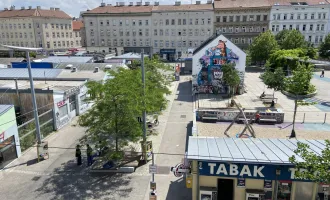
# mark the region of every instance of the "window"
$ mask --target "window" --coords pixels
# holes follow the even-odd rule
[[[146,39],[145,44],[147,46],[149,46],[149,39]]]
[[[175,29],[172,29],[171,31],[171,35],[174,36],[175,36]]]
[[[70,32],[70,38],[72,38],[72,32]]]
[[[235,29],[235,33],[238,33],[239,31],[239,27],[236,27]]]
[[[66,23],[65,26],[66,31],[68,27]],[[67,46],[69,46],[68,44]]]
[[[229,22],[233,22],[233,18],[235,18],[233,16],[229,16]]]
[[[90,22],[90,26],[93,26],[93,22],[91,20]],[[56,28],[58,28],[58,24],[56,24]]]
[[[54,29],[54,24],[51,24],[52,29]]]
[[[40,28],[40,24],[38,23],[36,23],[37,28]]]
[[[310,24],[310,29],[308,30],[313,31],[313,24]]]
[[[159,20],[159,23],[161,27],[163,24],[163,20]]]
[[[201,19],[201,23],[203,26],[205,22],[204,19]]]
[[[242,44],[245,44],[245,38],[242,38],[241,41]]]
[[[65,47],[65,41],[62,41],[62,46]]]
[[[106,35],[111,36],[111,32],[108,28],[107,33],[108,34]]]
[[[240,21],[240,16],[236,16],[236,17],[235,21],[238,22]]]
[[[210,26],[211,22],[211,18],[208,18],[208,23]]]
[[[181,19],[178,19],[178,25],[181,25]]]
[[[237,44],[239,43],[239,38],[235,38],[234,43]]]
[[[53,42],[53,46],[56,47],[57,45],[57,43],[55,42]]]
[[[312,36],[308,36],[308,41],[311,42],[312,40]]]
[[[23,29],[27,28],[26,27],[26,24],[24,22],[23,24]]]
[[[183,36],[186,36],[186,29],[183,29],[183,34],[182,32]]]
[[[60,34],[61,33],[57,32],[57,38],[60,38]]]
[[[249,32],[253,32],[253,27],[251,26],[249,30]]]
[[[276,14],[273,14],[273,18],[271,19],[276,20]]]
[[[326,13],[323,13],[323,19],[326,19]]]
[[[223,16],[223,22],[227,22],[227,17],[225,16]]]
[[[182,41],[182,46],[185,47],[186,45],[186,41]]]
[[[165,31],[165,35],[168,36],[169,36],[169,29],[166,29]]]
[[[191,29],[189,29],[189,36],[193,36],[193,30]]]
[[[291,14],[290,17],[291,20],[295,19],[294,18],[294,14]]]
[[[249,21],[254,21],[254,15],[250,15],[249,17]]]
[[[321,27],[321,31],[324,31],[324,24],[322,24]]]
[[[117,39],[114,39],[113,42],[114,46],[117,46]]]
[[[323,14],[319,13],[318,14],[318,19],[321,19],[321,15]]]
[[[119,44],[120,46],[124,46],[124,42],[123,39],[120,39]]]
[[[311,14],[311,19],[314,19],[314,13]]]
[[[175,25],[175,19],[172,19],[171,21],[171,25]]]
[[[268,15],[263,15],[263,21],[267,21],[268,17]]]
[[[285,30],[286,29],[286,25],[283,25],[283,29],[281,30]]]
[[[189,19],[189,25],[193,25],[193,19]]]
[[[159,31],[159,35],[162,36],[164,35],[163,30],[164,29],[160,29]]]
[[[55,38],[55,32],[52,32],[52,37]]]
[[[175,47],[175,41],[171,41],[171,47]]]
[[[24,38],[27,38],[27,33],[25,31],[24,36]],[[49,37],[49,33],[46,33],[46,36]],[[4,35],[4,34],[3,33],[3,35]]]
[[[111,21],[107,20],[106,21],[107,26],[110,26],[110,22]]]
[[[178,36],[182,36],[180,35],[182,34],[180,30],[178,32]]]
[[[116,26],[116,20],[112,20],[112,25],[115,26]]]
[[[136,39],[133,39],[133,46],[136,46]],[[129,41],[128,40],[128,42],[129,42]]]
[[[61,43],[62,42],[58,41],[58,47],[61,47]]]
[[[140,39],[140,46],[143,46],[143,41],[144,40]]]
[[[163,47],[163,40],[160,40],[160,47]]]
[[[154,36],[157,36],[157,29],[154,29]]]
[[[46,32],[46,37],[49,38],[49,34],[50,33]],[[24,35],[26,36],[26,32]],[[26,38],[26,37],[25,36],[25,38]]]
[[[63,39],[64,37],[64,33],[62,31],[61,35]]]
[[[157,26],[157,20],[154,20],[154,25]]]
[[[220,22],[220,16],[216,16],[216,22]]]
[[[124,35],[129,36],[130,36],[130,31],[128,30],[126,30],[126,34]]]
[[[272,32],[275,32],[275,25],[272,25]]]
[[[186,19],[183,19],[183,25],[186,25]]]
[[[18,29],[21,29],[21,24],[18,24]],[[46,25],[45,23],[45,27],[48,27]]]
[[[223,33],[226,33],[226,27],[223,27],[222,30]]]
[[[158,45],[158,41],[156,40],[154,40],[154,47],[157,47]]]
[[[142,20],[139,20],[139,26],[142,26]]]
[[[318,36],[315,36],[315,38],[314,43],[318,43]]]
[[[132,25],[135,26],[136,24],[135,20],[132,20]]]
[[[323,36],[320,36],[319,39],[319,43],[323,42]]]
[[[143,34],[142,29],[139,29],[139,36],[143,36]]]
[[[317,24],[316,29],[316,31],[319,31],[320,30],[320,26],[321,25]]]
[[[300,20],[301,18],[301,14],[297,14],[297,19]]]
[[[308,14],[306,12],[304,15],[304,19],[307,19],[308,18]]]
[[[189,47],[192,47],[192,41],[189,41]]]
[[[300,30],[300,29],[299,25],[296,25],[296,30]]]
[[[261,21],[261,15],[257,15],[256,18],[257,21]]]
[[[123,25],[123,21],[121,20],[119,20],[119,26],[122,26]]]
[[[293,25],[289,25],[289,30],[292,30],[293,29]]]
[[[129,46],[130,46],[130,40],[128,38],[126,41],[126,45]],[[135,43],[134,47],[136,45]],[[134,40],[135,40],[135,39],[134,38]]]
[[[233,31],[233,27],[229,27],[229,33],[232,33]]]
[[[149,26],[147,25],[149,25],[149,20],[145,20],[145,25]],[[142,45],[141,44],[141,46],[142,46]]]
[[[91,45],[94,46],[95,44],[95,42],[93,38],[91,41]]]
[[[149,29],[145,29],[145,36],[149,36]]]
[[[64,28],[62,23],[60,26],[62,31]],[[64,44],[63,46],[65,46]],[[37,25],[38,27],[38,24]]]
[[[121,28],[119,31],[119,36],[123,36],[123,30]]]
[[[283,19],[286,20],[287,20],[287,14],[284,14]]]
[[[133,37],[137,36],[136,35],[136,30],[134,28],[132,32]]]
[[[23,36],[21,32],[19,35],[19,38],[22,38]]]
[[[280,20],[281,16],[281,14],[277,14],[277,20]]]
[[[195,29],[195,36],[198,36],[199,34],[199,30],[197,29]]]
[[[176,46],[181,47],[181,41],[176,42],[179,44]]]
[[[169,25],[169,19],[166,19],[165,24],[165,25]]]
[[[169,41],[166,41],[165,44],[166,47],[169,47]]]
[[[246,32],[246,27],[244,25],[242,28],[242,32]]]
[[[304,23],[302,31],[306,31],[306,25]]]

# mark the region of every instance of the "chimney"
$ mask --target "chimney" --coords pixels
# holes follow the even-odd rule
[[[25,10],[25,9],[24,5],[22,8],[21,6],[21,10]]]
[[[145,2],[145,6],[149,6],[150,4],[150,2]]]
[[[136,6],[141,6],[142,4],[142,2],[136,2]]]
[[[105,7],[106,4],[102,2],[100,7]]]
[[[119,5],[121,6],[125,6],[125,2],[120,2]]]
[[[36,9],[39,10],[41,9],[41,6],[37,6]]]
[[[175,6],[177,6],[181,5],[181,1],[175,1]]]
[[[32,8],[32,6],[28,6],[28,9],[31,10]]]
[[[54,7],[50,7],[50,11],[51,9],[52,11],[56,9],[52,8]]]
[[[8,10],[8,8],[4,8],[4,10]]]
[[[129,6],[133,6],[134,4],[134,2],[129,2]]]
[[[159,6],[159,2],[154,2],[155,7],[156,6]]]
[[[196,1],[196,5],[200,5],[201,3],[201,1]]]
[[[212,0],[207,0],[207,4],[212,4]]]
[[[116,2],[116,6],[119,6],[119,2]]]
[[[11,6],[10,8],[11,10],[15,10],[15,6]]]
[[[55,8],[55,11],[59,11],[61,9],[59,8]]]

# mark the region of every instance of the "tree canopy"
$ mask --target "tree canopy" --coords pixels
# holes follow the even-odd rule
[[[280,48],[281,47],[282,49],[283,42],[287,35],[288,35],[289,31],[288,29],[285,29],[279,32],[275,35],[275,38]]]
[[[256,62],[265,63],[265,62],[269,57],[271,53],[278,49],[278,45],[276,41],[274,36],[270,30],[267,31],[261,34],[255,38],[249,48],[250,55],[253,62]]]
[[[274,89],[274,91],[282,90],[284,87],[285,73],[284,73],[282,68],[280,67],[279,67],[274,70],[273,70],[268,67],[266,67],[266,69],[265,73],[262,74],[261,77],[264,83],[270,88]]]
[[[313,86],[310,82],[312,78],[313,74],[313,68],[311,65],[304,63],[298,63],[296,69],[292,71],[292,76],[286,78],[286,91],[287,91],[293,94],[299,95],[303,95],[314,92],[315,90],[315,86]]]
[[[281,42],[281,48],[284,49],[291,49],[304,48],[306,47],[306,43],[304,35],[299,31],[294,29],[283,33],[284,37]]]
[[[306,52],[304,50],[300,49],[291,49],[289,50],[278,50],[272,53],[267,61],[266,67],[267,66],[268,66],[272,69],[270,70],[274,70],[277,68],[283,68],[283,71],[287,74],[289,70],[294,70],[298,64],[299,60],[304,60],[308,58],[308,57],[305,56]]]
[[[142,76],[140,68],[136,67],[132,69],[120,69],[117,71],[109,71],[111,79],[106,80],[104,84],[92,81],[87,85],[90,96],[87,101],[93,101],[94,105],[87,112],[80,117],[78,123],[82,126],[87,128],[87,134],[86,138],[89,143],[94,143],[103,147],[107,146],[118,151],[130,142],[136,142],[142,139],[142,127],[137,117],[141,117],[144,108],[144,101],[147,114],[159,114],[162,109],[166,108],[167,101],[164,95],[170,93],[168,86],[170,82],[166,74],[168,67],[156,59],[145,59],[145,78],[146,82],[145,93],[144,97],[141,76]]]
[[[240,82],[240,78],[236,69],[235,70],[235,66],[232,64],[226,64],[222,65],[223,76],[223,80],[225,81],[227,85],[231,87],[231,90],[230,95],[232,95],[234,88],[238,86]]]
[[[330,59],[330,34],[328,34],[325,38],[325,39],[320,45],[319,49],[319,53],[320,57],[327,59]]]

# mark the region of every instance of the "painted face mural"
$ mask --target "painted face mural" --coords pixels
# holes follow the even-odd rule
[[[194,92],[199,93],[206,93],[223,94],[227,93],[228,88],[223,82],[222,77],[223,79],[222,65],[229,63],[234,63],[238,60],[238,56],[230,49],[228,49],[226,45],[226,41],[219,40],[217,45],[206,50],[204,55],[199,60],[202,67],[196,78],[197,78],[197,84],[193,86]]]

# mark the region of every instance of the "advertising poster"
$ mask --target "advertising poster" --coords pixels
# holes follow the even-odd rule
[[[245,178],[237,178],[237,187],[245,187]]]

